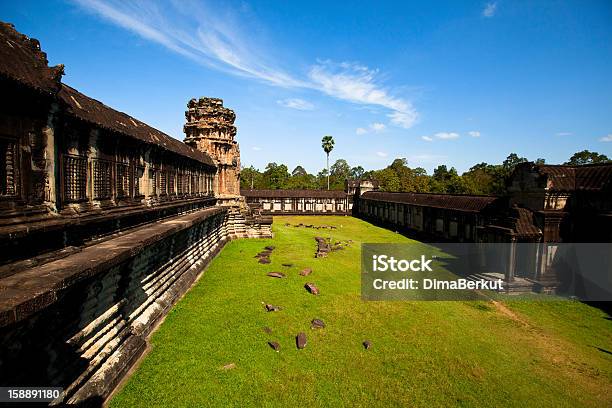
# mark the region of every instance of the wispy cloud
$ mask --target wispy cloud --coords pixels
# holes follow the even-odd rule
[[[602,142],[612,142],[612,134],[609,134],[599,139]]]
[[[231,10],[208,9],[205,5],[193,2],[176,1],[164,4],[151,1],[129,2],[114,0],[71,0],[76,4],[106,20],[170,50],[204,65],[239,76],[248,77],[279,87],[312,89],[337,99],[359,104],[385,108],[387,116],[392,124],[408,129],[416,123],[419,115],[409,100],[394,95],[390,90],[382,85],[378,77],[378,71],[357,63],[348,62],[318,61],[306,70],[308,74],[303,78],[278,67],[264,48],[257,44],[246,22],[255,20],[254,16],[248,15],[241,19]],[[291,108],[299,109],[309,105],[292,104]],[[241,13],[248,12],[240,9]]]
[[[388,90],[381,86],[376,79],[378,72],[360,64],[347,62],[337,63],[327,60],[321,61],[310,69],[309,76],[316,88],[329,95],[339,99],[359,104],[379,106],[389,109],[391,112],[387,114],[392,123],[405,128],[409,128],[417,122],[418,114],[410,102],[391,95]]]
[[[421,139],[428,142],[433,142],[435,138],[436,139],[447,140],[451,140],[459,138],[460,136],[458,133],[454,132],[440,132],[436,133],[432,136],[421,136]]]
[[[297,98],[287,98],[289,99],[278,100],[277,103],[281,106],[298,110],[314,110],[314,105],[307,101]]]
[[[257,146],[253,146],[252,149],[254,151],[261,151],[262,149],[262,148]]]
[[[559,132],[554,135],[561,137],[566,136],[570,136],[573,134],[570,132]]]
[[[459,134],[455,132],[439,132],[434,135],[435,138],[446,140],[456,139],[459,138]]]
[[[482,12],[482,15],[487,18],[490,18],[494,16],[497,10],[497,2],[491,2],[486,4]]]
[[[383,132],[387,128],[385,124],[379,122],[375,122],[370,124],[367,129],[362,127],[357,128],[356,130],[356,134],[358,135],[362,135],[371,132],[375,133],[379,133]]]
[[[378,151],[377,153],[376,151],[376,155],[380,157],[384,158],[388,156],[389,155],[385,152]]]
[[[478,131],[469,131],[468,134],[472,137],[477,138],[481,136],[481,133]]]

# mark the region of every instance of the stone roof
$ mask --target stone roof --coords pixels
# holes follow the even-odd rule
[[[148,143],[157,145],[162,148],[214,167],[214,163],[209,156],[126,114],[115,110],[94,99],[89,97],[60,82],[63,74],[63,66],[49,67],[46,54],[41,50],[39,41],[28,37],[15,30],[13,25],[6,23],[0,22],[0,75],[32,88],[38,91],[58,98],[68,113],[77,118],[99,127],[125,135]]]
[[[122,112],[117,111],[100,102],[81,93],[67,85],[63,84],[58,96],[65,103],[67,110],[72,116],[102,128],[132,137],[147,143],[154,144],[180,155],[185,156],[210,166],[215,166],[210,156],[193,148],[146,124]]]
[[[260,190],[254,189],[241,189],[241,195],[246,197],[259,198],[347,198],[347,192],[336,190],[300,190],[280,189],[268,190],[264,189]]]
[[[517,166],[517,170],[522,169],[526,167],[546,178],[546,188],[550,191],[568,192],[575,191],[612,191],[612,163],[605,163],[576,166],[564,165],[536,165],[532,163],[525,163]]]
[[[59,65],[55,67],[48,67],[48,62],[46,54],[41,50],[39,41],[22,34],[15,30],[13,25],[5,22],[0,22],[0,75],[18,82],[43,93],[54,95],[59,90],[61,85],[60,80],[63,73],[63,66]]]
[[[468,212],[479,212],[496,201],[499,197],[490,196],[468,195],[440,194],[420,193],[367,191],[361,197],[365,199],[408,204],[420,206],[453,210]]]

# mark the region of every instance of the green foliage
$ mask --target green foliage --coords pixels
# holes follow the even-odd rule
[[[485,162],[476,164],[460,176],[455,168],[440,165],[434,171],[433,175],[429,176],[424,168],[409,168],[406,158],[397,158],[384,169],[365,171],[362,166],[351,167],[345,159],[337,159],[329,170],[323,169],[315,175],[310,174],[301,166],[297,166],[289,176],[286,165],[269,163],[265,172],[261,173],[252,166],[241,171],[241,188],[250,188],[251,184],[257,189],[325,189],[329,178],[329,188],[333,190],[344,190],[346,179],[373,179],[378,181],[381,190],[386,191],[458,194],[505,195],[507,181],[517,165],[529,161],[525,158],[511,152],[501,164],[489,164]],[[596,163],[603,163],[611,161],[605,155],[585,150],[574,154],[566,164],[577,165]],[[327,147],[329,152],[333,147],[333,138],[327,136],[322,140],[326,140],[332,145]],[[534,164],[545,165],[545,159],[539,157]]]
[[[580,165],[602,163],[606,163],[611,161],[606,155],[597,153],[598,152],[592,152],[588,150],[584,150],[576,153],[570,157],[569,161],[564,164],[571,165]]]

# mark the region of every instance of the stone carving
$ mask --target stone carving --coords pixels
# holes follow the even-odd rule
[[[234,140],[237,130],[234,124],[236,116],[234,111],[223,106],[223,99],[202,97],[198,99],[192,99],[188,102],[185,114],[187,123],[184,125],[185,143],[196,149],[209,154],[217,167],[214,190],[217,196],[240,196],[240,182],[239,178],[240,168],[240,155],[238,142]]]

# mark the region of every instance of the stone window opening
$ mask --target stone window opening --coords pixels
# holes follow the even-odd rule
[[[129,182],[130,176],[129,165],[126,163],[117,162],[116,167],[116,198],[125,198],[129,197]]]
[[[67,202],[79,202],[87,200],[87,157],[74,155],[63,155],[63,177],[64,197]]]
[[[15,140],[0,138],[0,196],[5,197],[12,197],[17,196],[18,190],[18,181],[19,183],[18,171],[17,144]]]
[[[142,185],[141,180],[144,175],[144,167],[140,166],[135,166],[134,169],[133,183],[134,187],[134,193],[135,197],[139,197],[139,198],[144,196],[143,186]]]
[[[111,188],[112,184],[112,162],[100,159],[96,159],[92,161],[93,187],[93,196],[94,200],[99,200],[110,199],[112,194]]]

